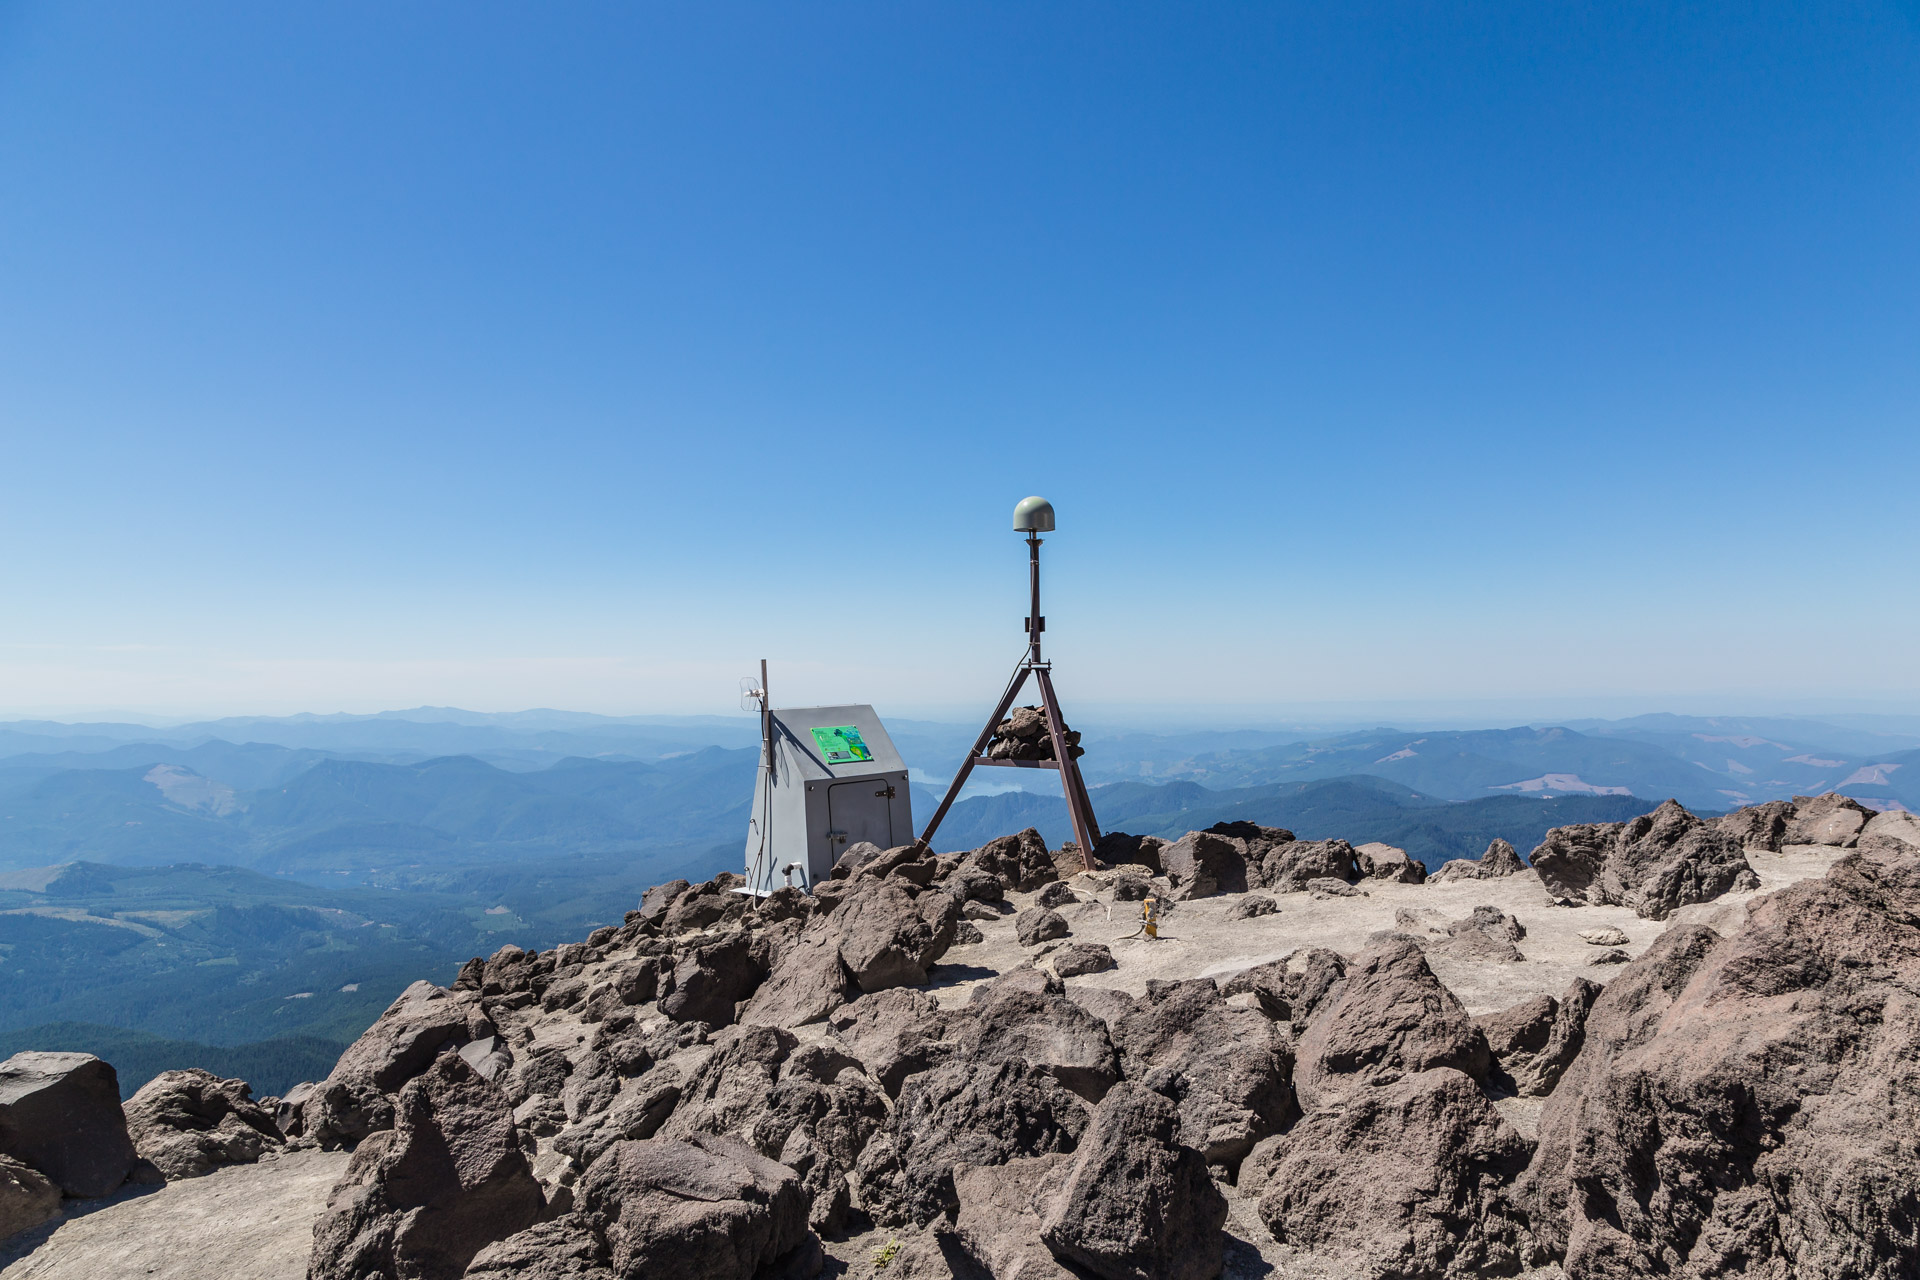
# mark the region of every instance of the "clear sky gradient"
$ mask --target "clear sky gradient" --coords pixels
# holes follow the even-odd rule
[[[754,659],[774,659],[777,699],[965,709],[993,695],[1019,650],[1025,572],[1009,509],[1033,491],[1057,503],[1047,613],[1064,696],[1110,707],[1211,706],[1242,713],[1331,702],[1742,710],[1789,704],[1917,705],[1916,463],[1920,461],[1920,5],[1906,4],[513,4],[63,4],[0,5],[0,712],[367,710],[424,703],[634,712],[728,711]]]

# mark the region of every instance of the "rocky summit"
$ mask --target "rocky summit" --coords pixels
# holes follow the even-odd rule
[[[1108,834],[1092,871],[1030,830],[951,857],[916,846],[850,851],[828,883],[754,900],[733,876],[651,889],[621,925],[539,954],[510,947],[467,964],[447,987],[415,982],[341,1058],[328,1076],[269,1100],[202,1072],[166,1072],[120,1106],[112,1067],[86,1055],[27,1053],[0,1065],[0,1219],[8,1276],[136,1274],[432,1280],[801,1280],[816,1275],[1164,1280],[1309,1276],[1444,1280],[1477,1276],[1906,1278],[1920,1273],[1920,824],[1826,795],[1703,820],[1673,802],[1629,823],[1557,828],[1524,861],[1508,843],[1430,871],[1403,851],[1234,822],[1169,841]]]

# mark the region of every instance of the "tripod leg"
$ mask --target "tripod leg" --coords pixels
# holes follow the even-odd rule
[[[1041,691],[1065,795],[1076,839],[1079,843],[1084,869],[1094,870],[1091,808],[1082,786],[1065,738],[1064,723],[1048,671],[1042,667],[1035,672]]]
[[[1024,686],[1029,671],[1023,659],[982,732],[976,740],[951,783],[945,796],[920,836],[921,843],[931,846],[931,841],[941,822],[958,796],[973,768],[975,758],[985,751],[993,733]]]

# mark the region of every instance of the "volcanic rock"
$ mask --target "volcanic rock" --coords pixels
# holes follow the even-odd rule
[[[1920,816],[1904,810],[1890,810],[1875,815],[1862,830],[1860,838],[1863,842],[1872,838],[1885,838],[1900,841],[1920,851]]]
[[[1080,899],[1067,884],[1059,880],[1046,885],[1035,895],[1034,902],[1041,907],[1051,908],[1079,903]]]
[[[746,1280],[808,1242],[807,1198],[793,1171],[761,1156],[737,1139],[697,1133],[684,1142],[662,1139],[622,1142],[597,1161],[581,1180],[573,1219],[592,1240],[574,1248],[604,1256],[609,1273],[618,1280]]]
[[[1064,978],[1114,970],[1117,966],[1110,948],[1104,944],[1076,943],[1065,946],[1051,955],[1050,962],[1055,973]]]
[[[250,1085],[239,1079],[224,1080],[198,1068],[163,1072],[140,1088],[123,1106],[129,1135],[139,1156],[153,1164],[168,1180],[201,1176],[222,1165],[256,1162],[262,1153],[285,1143],[273,1116],[251,1098]]]
[[[0,1156],[0,1240],[52,1220],[59,1214],[62,1200],[61,1189],[43,1174],[12,1158]]]
[[[870,993],[900,986],[919,986],[927,982],[927,969],[948,949],[959,917],[959,903],[939,889],[925,891],[917,901],[899,882],[883,879],[848,900],[826,921],[838,929],[840,955],[850,976],[861,991]]]
[[[136,1155],[121,1107],[117,1076],[112,1066],[91,1054],[29,1051],[13,1055],[0,1065],[0,1153],[39,1171],[70,1197],[102,1197],[120,1186],[135,1166]]]
[[[1119,1052],[1123,1075],[1171,1098],[1180,1110],[1180,1142],[1201,1152],[1210,1163],[1237,1164],[1259,1139],[1281,1128],[1297,1113],[1292,1086],[1293,1052],[1284,1032],[1261,1011],[1229,1007],[1213,981],[1198,979],[1181,982],[1149,981],[1146,998],[1110,1023],[1112,1039]]]
[[[810,1044],[788,1057],[763,1111],[746,1137],[755,1150],[798,1174],[809,1203],[809,1222],[816,1230],[835,1231],[844,1225],[849,1207],[848,1178],[868,1140],[887,1122],[886,1099],[862,1072],[860,1064],[831,1048]]]
[[[964,875],[969,868],[975,868],[999,880],[1005,889],[1018,892],[1030,892],[1059,877],[1058,872],[1045,840],[1035,828],[1030,827],[1015,835],[998,838],[964,856],[957,875]]]
[[[1836,793],[1827,793],[1817,797],[1793,797],[1794,813],[1782,838],[1782,844],[1814,844],[1834,846],[1851,846],[1875,814],[1857,801]]]
[[[1262,894],[1246,894],[1228,912],[1228,919],[1249,919],[1275,913],[1279,908],[1273,898]]]
[[[1530,859],[1551,896],[1564,902],[1631,906],[1643,918],[1664,919],[1680,906],[1709,900],[1731,890],[1757,888],[1759,881],[1743,854],[1740,840],[1723,829],[1702,821],[1670,799],[1653,812],[1623,824],[1592,824],[1551,829]]]
[[[952,1234],[966,1254],[964,1261],[991,1277],[1013,1280],[1077,1280],[1076,1273],[1060,1263],[1042,1237],[1042,1216],[1072,1157],[1061,1153],[1013,1160],[1003,1164],[983,1166],[956,1165],[953,1177],[958,1206]],[[949,1265],[932,1269],[935,1275],[966,1276],[967,1269]]]
[[[1485,1080],[1491,1063],[1485,1038],[1450,991],[1433,975],[1416,940],[1404,934],[1388,934],[1355,959],[1316,1010],[1298,1047],[1298,1061],[1293,1078],[1302,1106],[1311,1110],[1328,1104],[1337,1095],[1370,1085],[1383,1085],[1403,1075],[1446,1066],[1477,1080]]]
[[[1579,935],[1583,941],[1590,945],[1608,947],[1625,945],[1630,941],[1629,936],[1615,926],[1604,926],[1596,928],[1579,931]]]
[[[1027,989],[1010,984],[995,984],[982,999],[969,1005],[964,1017],[950,1018],[945,1032],[957,1043],[962,1060],[976,1062],[1019,1061],[1092,1102],[1098,1102],[1119,1077],[1119,1063],[1105,1023],[1059,993]]]
[[[1172,885],[1174,899],[1204,898],[1226,893],[1245,893],[1250,885],[1244,844],[1227,836],[1206,832],[1190,832],[1161,851],[1161,862]]]
[[[316,1228],[308,1280],[361,1280],[369,1275],[445,1280],[461,1276],[479,1249],[534,1224],[546,1205],[523,1153],[503,1094],[454,1054],[438,1058],[426,1072],[403,1087],[396,1100],[394,1128],[363,1141]]]
[[[906,1079],[946,1061],[957,1049],[945,1036],[947,1018],[932,995],[906,989],[895,989],[861,997],[832,1015],[827,1021],[833,1037],[850,1055],[863,1062],[889,1096],[897,1096]]]
[[[1586,1019],[1602,988],[1585,979],[1576,978],[1562,998],[1539,995],[1501,1012],[1475,1017],[1475,1024],[1482,1030],[1499,1071],[1505,1075],[1515,1093],[1524,1096],[1544,1096],[1550,1094],[1583,1045]]]
[[[1354,850],[1355,860],[1363,877],[1412,884],[1424,883],[1428,872],[1424,863],[1409,856],[1404,849],[1380,842],[1372,842],[1356,846]]]
[[[1068,936],[1071,931],[1066,920],[1058,913],[1041,905],[1022,910],[1015,918],[1015,930],[1018,941],[1025,946],[1034,946],[1040,943]]]
[[[1794,803],[1787,801],[1771,801],[1760,805],[1743,808],[1726,814],[1714,820],[1714,825],[1739,840],[1743,848],[1779,852],[1786,841],[1787,829],[1795,813]]]
[[[923,1224],[958,1207],[952,1172],[956,1165],[996,1165],[1021,1157],[1072,1150],[1088,1119],[1084,1103],[1057,1081],[1017,1060],[974,1062],[957,1059],[906,1079],[888,1126],[869,1142],[855,1170],[861,1201],[869,1214],[884,1227]]]
[[[1266,854],[1261,865],[1261,882],[1268,888],[1279,891],[1306,890],[1312,881],[1326,879],[1347,882],[1359,878],[1358,864],[1353,848],[1344,840],[1291,841],[1274,845]]]
[[[1258,1213],[1278,1242],[1313,1251],[1367,1276],[1457,1278],[1512,1274],[1531,1258],[1524,1214],[1513,1205],[1509,1189],[1527,1166],[1532,1146],[1498,1114],[1471,1078],[1456,1069],[1437,1066],[1346,1092],[1311,1111],[1283,1136],[1268,1140],[1248,1163],[1261,1166],[1249,1181],[1261,1188]]]
[[[682,878],[648,888],[642,895],[639,912],[642,919],[651,920],[663,917],[678,898],[692,887],[690,883]]]
[[[468,1041],[468,1004],[453,993],[423,980],[411,984],[364,1034],[351,1045],[305,1104],[303,1124],[305,1133],[329,1148],[353,1145],[372,1132],[392,1127],[393,1097],[404,1084],[432,1065],[438,1055],[455,1050]]]
[[[1567,1274],[1599,1280],[1654,1273],[1710,1277],[1758,1275],[1890,1279],[1920,1272],[1920,996],[1920,854],[1889,841],[1844,857],[1820,880],[1803,881],[1752,903],[1744,929],[1728,938],[1698,926],[1671,928],[1606,987],[1586,1020],[1586,1043],[1547,1104],[1539,1125],[1541,1147],[1526,1184],[1536,1232],[1565,1257]]]
[[[1096,1108],[1040,1226],[1043,1241],[1056,1254],[1108,1280],[1213,1280],[1223,1265],[1223,1227],[1229,1210],[1199,1153],[1177,1142],[1181,1118],[1172,1101],[1142,1086],[1129,1083],[1116,1086]]]

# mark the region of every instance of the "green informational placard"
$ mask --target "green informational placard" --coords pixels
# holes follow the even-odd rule
[[[811,733],[825,761],[830,764],[871,761],[874,757],[864,742],[858,729],[854,726],[812,727]]]

